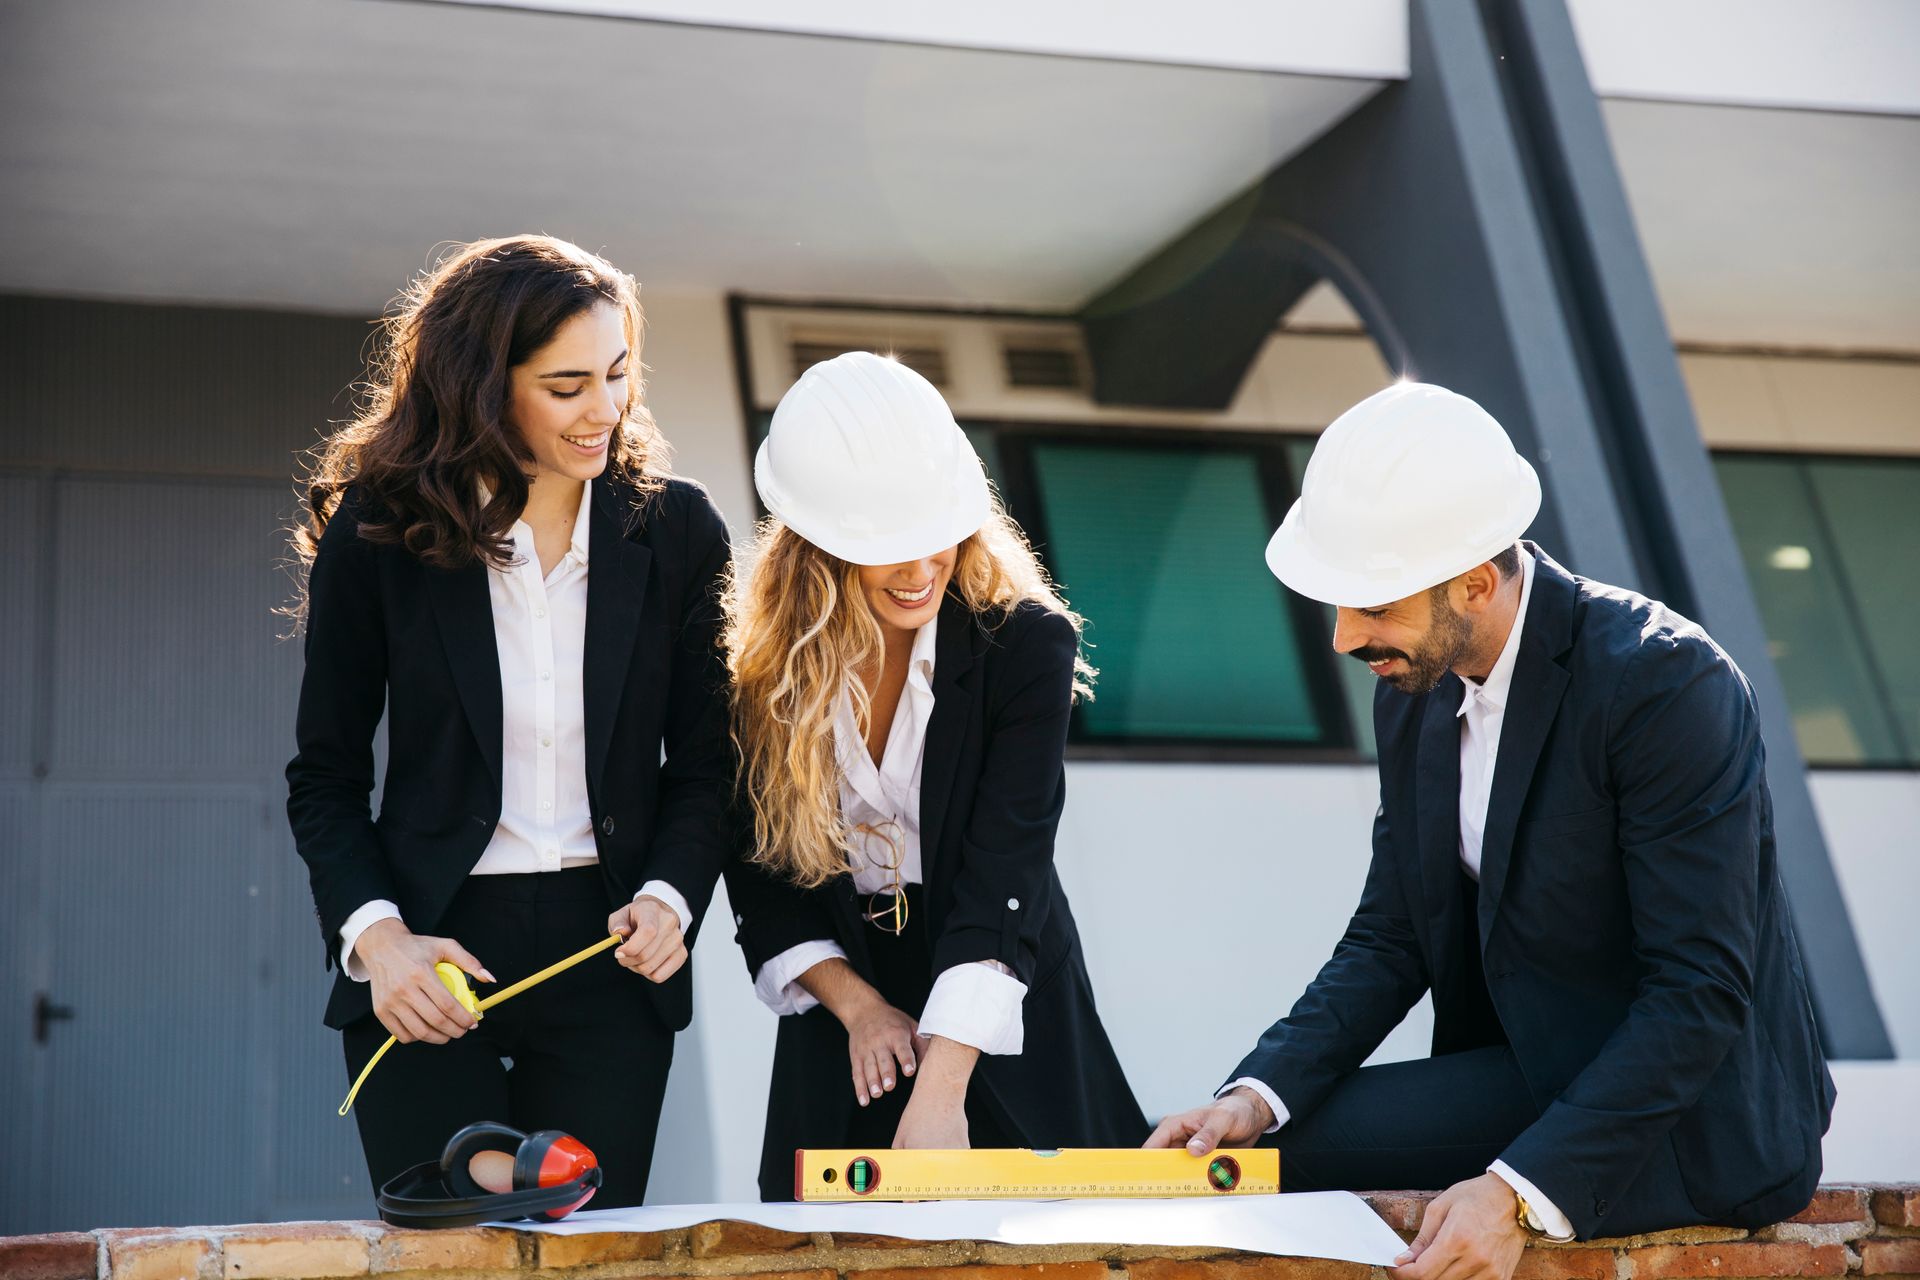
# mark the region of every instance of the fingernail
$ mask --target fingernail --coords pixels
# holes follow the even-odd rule
[[[1395,1258],[1394,1266],[1404,1265],[1412,1261],[1414,1254],[1409,1250],[1403,1252]]]
[[[857,1096],[858,1103],[861,1107],[865,1107],[869,1105],[868,1099],[863,1093]]]
[[[895,1084],[895,1080],[890,1077],[883,1080],[883,1086],[888,1089],[891,1089]]]
[[[876,1098],[880,1097],[882,1092],[881,1088],[877,1087],[871,1087],[872,1096]]]
[[[913,1063],[908,1063],[902,1066],[902,1074],[910,1076],[914,1073],[915,1068]]]

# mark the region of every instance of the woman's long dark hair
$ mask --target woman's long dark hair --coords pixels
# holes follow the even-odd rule
[[[526,505],[533,456],[507,418],[511,370],[548,343],[565,322],[599,304],[611,304],[622,311],[631,366],[639,371],[644,321],[637,282],[602,258],[556,238],[526,235],[456,246],[402,294],[385,317],[369,381],[362,387],[357,415],[316,448],[304,485],[303,513],[291,536],[302,582],[327,524],[350,486],[358,489],[359,535],[375,543],[398,544],[431,566],[459,569],[478,559],[502,567],[512,559],[509,532]],[[609,469],[644,495],[660,488],[667,448],[643,402],[643,380],[631,376],[624,416],[609,438]],[[479,493],[484,482],[492,496],[483,507]],[[304,614],[304,589],[293,613]]]

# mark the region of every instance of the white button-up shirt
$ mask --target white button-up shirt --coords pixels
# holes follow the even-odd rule
[[[490,566],[487,576],[502,692],[502,807],[495,830],[471,875],[526,874],[588,866],[599,862],[586,783],[583,674],[588,575],[591,491],[584,486],[568,549],[550,572],[542,575],[533,532],[523,519],[511,526],[514,561],[504,568]],[[401,918],[397,905],[387,900],[373,900],[351,914],[340,931],[343,965],[350,978],[364,982],[368,975],[352,951],[362,931],[380,919]],[[663,881],[651,881],[636,896],[656,896],[675,910],[683,930],[691,926],[691,913],[683,896]]]
[[[836,702],[835,749],[842,776],[840,792],[842,814],[849,827],[856,829],[851,860],[852,887],[861,895],[887,890],[894,882],[894,872],[887,867],[896,855],[884,836],[859,832],[860,827],[884,829],[898,839],[901,883],[924,883],[919,818],[926,732],[934,706],[933,685],[937,616],[916,632],[905,685],[876,768],[854,717],[850,694],[843,690]],[[937,976],[919,1021],[920,1035],[942,1036],[989,1054],[1018,1054],[1023,1046],[1022,1006],[1026,987],[1000,965],[985,961],[954,966]],[[755,994],[779,1015],[803,1013],[819,1002],[796,981],[806,970],[827,959],[847,958],[839,944],[819,939],[795,946],[764,963],[756,977]]]
[[[1475,880],[1479,879],[1483,838],[1503,724],[1535,574],[1535,558],[1523,549],[1520,555],[1522,586],[1515,617],[1498,659],[1484,681],[1462,680],[1465,692],[1456,714],[1460,721],[1460,788],[1458,798],[1459,853],[1461,865]],[[1571,1221],[1528,1180],[1498,1159],[1487,1169],[1507,1182],[1532,1210],[1532,1224],[1554,1239],[1570,1240],[1573,1236]],[[1251,1089],[1267,1103],[1276,1118],[1269,1134],[1288,1122],[1291,1114],[1268,1084],[1250,1076],[1232,1081],[1220,1090],[1220,1095],[1242,1086]]]

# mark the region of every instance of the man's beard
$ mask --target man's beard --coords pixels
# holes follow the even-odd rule
[[[1453,610],[1442,589],[1436,588],[1430,597],[1432,618],[1429,628],[1421,643],[1411,652],[1380,646],[1367,646],[1353,651],[1348,655],[1363,662],[1376,662],[1391,658],[1404,659],[1408,669],[1403,673],[1379,676],[1398,691],[1411,696],[1420,696],[1432,691],[1464,654],[1472,638],[1471,626],[1465,617]]]

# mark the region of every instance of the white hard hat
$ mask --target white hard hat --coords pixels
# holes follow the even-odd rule
[[[1434,385],[1404,382],[1378,392],[1343,413],[1322,434],[1306,467],[1298,498],[1267,546],[1266,559],[1275,576],[1299,594],[1335,606],[1368,608],[1398,600],[1444,582],[1494,557],[1517,540],[1537,515],[1543,496],[1535,470],[1516,451],[1502,427],[1474,401]]]
[[[861,565],[886,565],[917,559],[949,548],[982,528],[991,507],[982,463],[939,392],[925,378],[898,361],[863,352],[850,352],[811,366],[782,398],[754,465],[755,486],[768,511],[809,542],[842,560]]]

